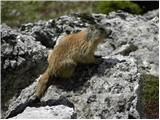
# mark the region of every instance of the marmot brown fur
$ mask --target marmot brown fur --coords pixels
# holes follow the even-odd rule
[[[55,46],[55,47],[50,54],[49,52],[48,61],[48,67],[44,73],[43,73],[38,82],[38,85],[36,91],[36,96],[39,98],[43,96],[48,86],[47,85],[50,78],[51,80],[53,76],[55,76],[67,78],[71,76],[74,71],[74,70],[78,63],[85,63],[83,64],[95,63],[96,61],[94,55],[94,53],[96,49],[98,44],[103,41],[104,38],[108,36],[111,32],[110,30],[107,30],[100,26],[96,25],[97,26],[91,26],[88,28],[78,33],[76,33],[66,36],[61,40],[59,44]]]

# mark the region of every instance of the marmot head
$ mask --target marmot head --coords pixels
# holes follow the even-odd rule
[[[93,42],[100,42],[104,39],[108,37],[110,34],[111,36],[111,30],[109,29],[105,29],[103,26],[99,25],[94,25],[90,26],[87,30],[87,40]]]

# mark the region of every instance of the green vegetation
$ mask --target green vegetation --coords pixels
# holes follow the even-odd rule
[[[144,98],[143,96],[144,101],[158,101],[159,99],[159,78],[151,75],[144,75],[144,82],[143,80],[144,84],[143,92],[144,94]]]
[[[91,13],[93,12],[92,7],[93,9],[96,4],[96,2],[80,2],[72,1],[74,2],[54,1],[15,1],[2,1],[2,23],[5,23],[9,25],[10,26],[16,26],[22,23],[32,22],[40,20],[44,20],[53,19],[63,15],[66,15],[77,12],[86,13]]]
[[[101,1],[97,7],[98,11],[100,11],[102,13],[107,14],[112,11],[122,10],[125,11],[130,12],[128,13],[138,14],[142,13],[142,9],[136,4],[129,1],[108,1],[110,2],[106,1],[103,1],[102,3]]]
[[[53,19],[63,15],[68,15],[72,13],[76,13],[76,12],[88,14],[93,13],[102,13],[107,14],[112,11],[123,10],[132,13],[140,14],[142,11],[142,10],[137,4],[127,1],[84,1],[86,2],[78,1],[2,1],[1,4],[1,13],[2,23],[5,23],[10,26],[17,26],[23,23],[32,22],[40,20],[44,20]]]
[[[145,118],[150,119],[155,119],[159,118],[159,77],[157,77],[150,75],[143,75],[144,79],[143,84],[143,92],[142,101],[144,105],[144,114]]]

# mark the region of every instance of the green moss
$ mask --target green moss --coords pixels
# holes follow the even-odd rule
[[[12,27],[19,25],[23,23],[32,22],[40,20],[44,20],[53,19],[63,15],[67,15],[71,13],[81,12],[86,13],[90,13],[95,11],[93,9],[95,8],[96,2],[86,2],[74,1],[70,2],[64,1],[15,1],[2,1],[2,13],[2,23],[5,23],[9,25],[10,26],[14,26]]]
[[[97,7],[97,10],[102,13],[107,14],[112,11],[123,10],[131,13],[138,14],[142,13],[142,9],[136,4],[132,2],[128,1],[103,1],[99,3]]]
[[[154,101],[158,101],[159,99],[159,78],[151,75],[143,75],[144,79],[143,84],[143,101],[147,102]]]

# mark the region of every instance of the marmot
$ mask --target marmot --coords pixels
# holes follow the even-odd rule
[[[93,25],[95,26],[91,26],[88,28],[79,32],[79,33],[70,34],[70,35],[64,37],[61,41],[52,51],[48,56],[48,67],[44,73],[43,73],[38,82],[38,85],[36,91],[36,96],[37,98],[41,98],[44,94],[48,86],[49,79],[52,79],[53,76],[56,76],[66,78],[70,77],[74,71],[74,70],[78,63],[85,63],[83,64],[95,63],[96,61],[94,55],[94,53],[96,49],[98,44],[103,41],[103,39],[109,35],[110,35],[111,31],[112,30],[107,30],[102,27],[103,26],[97,25]]]

